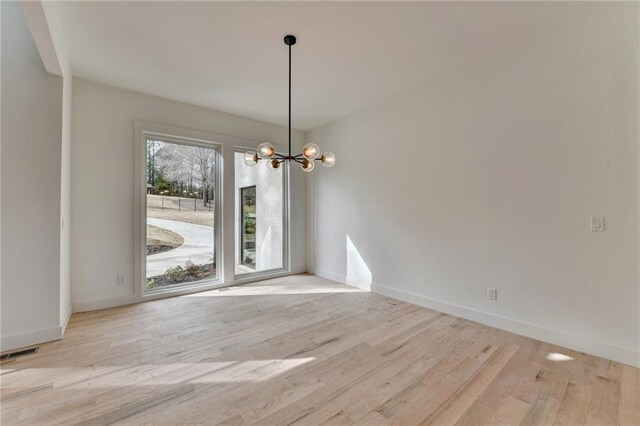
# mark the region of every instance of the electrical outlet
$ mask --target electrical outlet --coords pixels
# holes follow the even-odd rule
[[[487,288],[487,299],[491,301],[497,301],[497,289],[495,288]]]
[[[125,282],[125,276],[122,274],[118,274],[117,277],[117,284],[119,285],[123,285]]]
[[[603,217],[592,217],[591,220],[591,231],[594,232],[604,232],[605,228],[605,218]]]

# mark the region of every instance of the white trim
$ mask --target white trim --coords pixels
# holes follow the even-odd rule
[[[371,291],[371,285],[372,284],[361,281],[361,280],[348,277],[344,280],[345,284],[359,289],[367,291]]]
[[[74,302],[72,306],[73,313],[85,312],[111,308],[134,304],[154,300],[191,294],[207,291],[219,288],[227,287],[255,282],[273,278],[299,274],[306,272],[306,267],[297,266],[291,271],[286,271],[272,274],[267,277],[251,277],[235,280],[228,284],[205,285],[186,288],[174,289],[176,290],[149,294],[140,299],[133,295],[128,295],[105,299]]]
[[[246,141],[228,136],[156,123],[134,120],[135,138],[135,170],[134,174],[135,194],[134,219],[135,251],[134,266],[135,270],[134,287],[134,296],[140,301],[149,299],[166,293],[174,295],[183,291],[185,287],[145,293],[146,273],[146,227],[142,225],[146,222],[146,156],[143,149],[148,135],[156,136],[160,139],[165,139],[171,143],[180,143],[190,146],[205,146],[215,151],[215,164],[216,174],[215,178],[216,196],[214,200],[214,224],[216,268],[216,278],[200,285],[195,283],[194,289],[206,287],[213,288],[224,284],[224,244],[223,213],[222,208],[224,195],[223,168],[223,143]]]
[[[72,313],[72,306],[70,303],[67,307],[67,309],[61,325],[61,337],[63,337],[65,332]]]
[[[476,310],[430,298],[410,292],[395,289],[377,284],[371,284],[371,291],[378,294],[459,317],[520,335],[582,352],[640,368],[640,352],[627,348],[623,348],[600,342],[595,342],[585,337],[570,334],[494,314]],[[330,271],[308,267],[307,271],[312,274],[358,288],[363,288],[354,283],[350,283],[346,276]]]
[[[334,281],[339,282],[346,285],[366,291],[373,291],[372,284],[363,282],[359,280],[347,277],[347,276],[326,270],[320,269],[316,269],[312,267],[308,267],[306,272]]]
[[[289,270],[285,270],[279,269],[274,272],[270,272],[263,274],[254,275],[246,276],[242,276],[234,280],[232,285],[240,285],[248,283],[257,282],[274,278],[293,275],[301,274],[306,272],[306,267],[294,267]]]
[[[345,284],[352,287],[360,289],[366,291],[372,291],[372,287],[369,283],[365,283],[355,279],[350,278],[345,275],[340,274],[325,270],[308,267],[307,272],[327,279]]]
[[[16,349],[40,344],[61,339],[62,338],[63,330],[61,326],[35,330],[8,335],[2,335],[0,339],[0,351],[3,352]]]
[[[373,292],[410,303],[480,323],[528,337],[582,352],[640,368],[640,352],[627,348],[618,347],[604,343],[592,341],[586,337],[570,334],[490,313],[480,311],[423,296],[413,293],[395,289],[377,284],[372,284],[371,288]]]
[[[346,275],[339,274],[331,271],[320,269],[313,268],[309,267],[307,272],[321,277],[327,279],[348,285],[346,281]]]
[[[75,313],[91,311],[132,304],[141,302],[142,300],[135,295],[132,294],[126,295],[109,298],[92,300],[78,301],[74,301],[72,304],[72,312]]]
[[[466,319],[521,335],[607,359],[633,366],[640,367],[640,352],[629,349],[590,340],[584,337],[578,336],[489,313],[475,310],[408,292],[387,287],[382,285],[372,284],[371,291],[378,294]],[[82,312],[133,304],[140,302],[134,295],[128,295],[115,298],[90,301],[73,302],[73,313]],[[229,284],[214,286],[205,286],[172,292],[160,293],[144,299],[143,301],[183,295],[206,291],[217,288],[244,284],[263,280],[265,277],[249,278],[235,280]],[[270,275],[269,278],[273,278],[298,274],[306,272],[334,281],[346,284],[346,276],[329,271],[307,267],[297,266],[290,271]],[[2,336],[2,347],[4,348],[5,339],[11,339],[15,336]],[[61,337],[54,337],[49,339],[43,338],[39,342],[59,339]],[[25,343],[14,347],[26,346],[33,343]],[[31,341],[37,342],[39,337]]]
[[[63,70],[61,64],[59,52],[57,51],[52,32],[52,22],[48,21],[47,15],[42,1],[32,1],[21,0],[20,5],[28,27],[33,39],[45,69],[48,73],[63,77]],[[54,19],[52,16],[48,19]]]

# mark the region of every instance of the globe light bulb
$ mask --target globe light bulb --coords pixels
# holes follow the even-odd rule
[[[251,166],[256,165],[259,159],[257,153],[252,151],[246,151],[243,157],[244,162],[247,166]]]
[[[266,142],[261,144],[258,147],[257,152],[260,158],[271,158],[275,153],[275,149],[273,145],[270,143]]]
[[[280,162],[276,159],[272,159],[267,162],[267,167],[272,170],[276,171],[280,166]]]
[[[307,172],[311,172],[315,167],[314,161],[312,160],[306,159],[301,163],[301,167],[303,171]]]
[[[327,152],[322,154],[321,159],[323,166],[327,167],[331,167],[335,164],[336,158],[334,153],[330,152]]]
[[[304,145],[302,152],[305,158],[312,160],[318,157],[320,151],[319,147],[315,144],[311,143],[307,143],[309,144]]]

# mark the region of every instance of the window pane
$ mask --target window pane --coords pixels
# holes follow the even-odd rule
[[[147,206],[146,225],[147,235],[146,278],[146,290],[156,290],[168,286],[181,285],[216,278],[216,265],[214,220],[216,189],[216,149],[148,138],[146,142],[147,148]]]
[[[247,166],[243,160],[243,153],[237,152],[235,157],[236,231],[236,238],[235,271],[236,275],[284,268],[284,180],[283,167],[276,170],[269,169],[263,161],[254,166]]]
[[[256,265],[255,259],[256,245],[256,187],[252,186],[240,189],[241,199],[240,225],[241,229],[240,241],[241,253],[240,263],[245,266],[255,269]]]

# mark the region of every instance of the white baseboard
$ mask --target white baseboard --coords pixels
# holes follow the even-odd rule
[[[308,272],[315,275],[334,281],[346,284],[346,276],[341,274],[335,273],[327,270],[311,268],[308,268]]]
[[[3,352],[53,341],[61,339],[63,336],[72,312],[72,308],[70,304],[62,320],[60,326],[41,329],[26,332],[7,335],[2,335],[0,341],[0,351]]]
[[[168,293],[161,293],[148,297],[142,297],[138,295],[126,295],[110,298],[85,301],[76,301],[72,303],[72,313],[85,312],[116,307],[152,300],[169,297],[175,297],[183,295],[212,290],[216,286],[208,288],[202,287],[191,289],[186,288],[179,291]],[[307,269],[305,266],[291,267],[291,271],[286,271],[281,273],[277,273],[264,277],[259,277],[234,281],[227,285],[229,286],[238,285],[290,275],[305,273]]]
[[[72,303],[72,309],[73,313],[85,312],[90,311],[109,308],[126,305],[139,302],[141,300],[136,296],[131,294],[110,298],[85,301],[76,301]]]
[[[366,283],[356,279],[353,279],[344,275],[335,273],[327,270],[317,269],[311,267],[307,268],[307,272],[330,280],[339,282],[362,290],[367,291],[372,291],[372,286],[370,283]]]
[[[62,319],[61,330],[61,337],[63,336],[69,321],[72,314],[72,306],[73,305],[69,304],[66,311],[64,318]]]
[[[623,348],[600,342],[595,342],[584,337],[567,333],[562,331],[547,328],[505,317],[472,309],[408,292],[380,285],[373,284],[371,290],[376,293],[417,305],[473,321],[517,334],[600,357],[640,368],[640,352],[627,348]]]
[[[543,327],[494,314],[472,309],[416,294],[372,283],[370,290],[379,294],[473,321],[524,336],[629,365],[640,367],[640,352],[599,342],[595,342],[584,337]],[[140,301],[133,295],[114,298],[73,303],[73,312],[81,312],[126,305]],[[331,271],[307,267],[306,272],[334,281],[349,285],[360,289],[369,290],[369,285],[349,281],[346,276]],[[280,275],[290,275],[305,272],[304,268],[294,268],[291,272]],[[3,336],[3,349],[5,340],[13,336]],[[48,340],[56,340],[61,337],[56,337]]]
[[[0,341],[0,351],[4,352],[7,351],[43,343],[61,339],[62,337],[62,327],[59,326],[53,327],[35,330],[26,332],[7,335],[2,335]]]
[[[517,334],[585,353],[640,368],[640,352],[599,342],[595,342],[587,338],[501,316],[468,308],[416,294],[372,283],[371,288],[372,292],[413,304],[473,321]],[[346,276],[331,271],[313,268],[308,268],[308,272],[330,280],[353,286],[353,283],[349,283]]]
[[[345,281],[344,281],[347,285],[366,291],[371,291],[371,283],[364,282],[357,278],[353,279],[355,278],[346,277]]]

